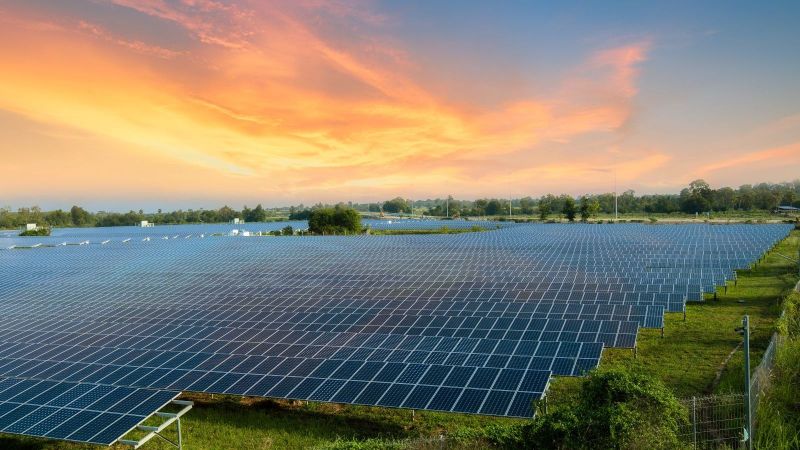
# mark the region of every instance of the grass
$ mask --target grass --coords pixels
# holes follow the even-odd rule
[[[228,396],[188,395],[197,404],[182,420],[185,449],[314,449],[357,450],[370,449],[485,448],[484,436],[523,422],[525,420],[418,411],[414,415],[408,410],[328,404],[258,400]],[[749,314],[751,321],[751,349],[756,363],[766,347],[780,310],[779,301],[797,282],[797,266],[775,254],[796,255],[800,245],[800,231],[793,231],[790,237],[780,243],[753,269],[739,272],[737,286],[729,283],[727,293],[720,289],[717,302],[709,297],[706,302],[688,304],[686,322],[680,314],[669,313],[666,318],[664,339],[658,330],[641,330],[638,343],[638,357],[634,359],[631,350],[608,349],[604,351],[601,367],[637,368],[661,378],[679,397],[742,390],[742,352],[736,349],[741,337],[734,332],[744,314]],[[81,450],[95,447],[29,438],[0,435],[0,448],[18,450]],[[548,404],[555,408],[575,394],[580,378],[556,378],[551,387]],[[419,438],[438,438],[443,433],[451,438],[445,447],[415,441]],[[151,450],[172,448],[163,442],[152,441],[143,448]],[[730,362],[724,363],[733,350]]]
[[[390,229],[370,230],[368,234],[375,235],[415,235],[438,234],[455,234],[477,232],[489,231],[489,228],[476,225],[468,228],[451,228],[444,226],[439,228],[427,229]]]
[[[760,401],[757,416],[756,448],[767,449],[795,449],[800,448],[800,390],[798,386],[800,382],[800,338],[796,336],[789,336],[776,355],[773,381],[765,397]],[[800,299],[800,294],[795,295]]]

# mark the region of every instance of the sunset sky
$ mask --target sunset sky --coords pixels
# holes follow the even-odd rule
[[[715,186],[798,179],[800,171],[800,2],[615,2],[287,0],[0,0],[0,206],[68,207],[77,202],[90,208],[111,210],[293,204],[333,201],[368,201],[400,196],[413,198],[538,196],[549,192],[577,194],[613,191],[615,174],[620,191],[633,188],[637,193],[676,192],[695,178],[704,178]]]

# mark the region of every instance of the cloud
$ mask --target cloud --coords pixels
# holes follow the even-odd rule
[[[116,44],[139,53],[151,55],[161,58],[168,59],[173,59],[183,53],[154,45],[148,44],[138,40],[132,41],[115,37],[101,26],[89,23],[81,20],[78,24],[78,28],[86,31],[97,37]]]
[[[716,172],[731,169],[741,168],[745,166],[752,169],[757,166],[776,166],[789,164],[794,165],[800,164],[800,142],[795,143],[783,146],[750,152],[736,157],[727,157],[720,161],[705,165],[699,168],[696,173],[700,176],[706,176]]]
[[[367,189],[371,196],[390,192],[413,179],[414,189],[450,189],[490,194],[496,188],[493,178],[503,177],[526,189],[537,186],[535,179],[553,180],[568,173],[589,177],[594,169],[607,163],[602,156],[566,147],[586,135],[611,135],[620,130],[631,115],[641,63],[647,59],[649,41],[587,52],[564,81],[549,91],[491,105],[471,101],[468,91],[457,104],[424,82],[426,69],[414,63],[414,53],[383,33],[388,18],[366,4],[343,2],[244,2],[236,4],[204,0],[108,0],[115,6],[137,14],[141,34],[133,38],[116,34],[113,27],[84,18],[76,22],[31,11],[18,12],[19,20],[0,30],[0,108],[38,121],[91,134],[126,149],[159,154],[159,161],[169,158],[189,174],[219,174],[220,180],[233,177],[250,192],[333,197],[338,193]],[[631,162],[618,169],[631,180],[666,163],[668,156],[639,149],[628,149]],[[152,20],[186,33],[192,38],[193,45],[164,46],[146,32]],[[64,141],[64,159],[75,147]],[[128,180],[120,180],[118,189],[130,189]],[[54,25],[31,28],[32,21]],[[462,80],[465,85],[493,80]]]

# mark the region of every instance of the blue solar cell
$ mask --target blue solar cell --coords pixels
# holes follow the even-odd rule
[[[374,405],[383,395],[387,391],[391,385],[390,383],[376,382],[370,382],[363,390],[360,395],[356,399],[354,403],[368,405]]]
[[[406,408],[417,409],[424,409],[437,391],[438,388],[433,386],[417,385],[407,397],[402,406]]]
[[[454,405],[461,393],[462,389],[451,387],[440,387],[428,404],[427,409],[443,411],[451,411]]]
[[[368,384],[368,382],[351,380],[346,382],[344,386],[331,399],[332,402],[343,403],[354,403],[358,396]]]
[[[452,410],[456,412],[471,413],[475,414],[479,412],[481,406],[489,391],[481,389],[465,389]]]
[[[414,386],[410,384],[393,384],[386,392],[383,397],[376,403],[381,406],[394,407],[399,407],[411,391]]]

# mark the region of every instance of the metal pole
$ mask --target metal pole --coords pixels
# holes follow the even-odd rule
[[[753,428],[752,406],[751,397],[750,363],[749,340],[749,316],[745,315],[743,319],[744,352],[744,359],[746,407],[747,447],[748,449],[752,450]]]
[[[692,398],[692,416],[693,438],[693,444],[694,442],[693,448],[697,449],[697,429],[696,406],[696,398],[694,395]]]
[[[177,431],[178,437],[177,435],[178,445],[178,450],[182,450],[182,440],[181,425],[180,418],[177,418]]]
[[[618,219],[618,210],[617,189],[617,175],[615,170],[614,177],[614,197],[615,217],[615,221],[619,220]]]

